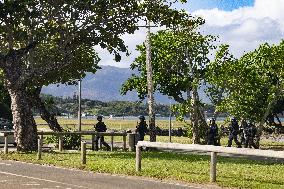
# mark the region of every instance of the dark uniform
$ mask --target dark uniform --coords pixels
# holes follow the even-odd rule
[[[241,148],[241,144],[238,140],[237,137],[239,133],[239,126],[237,120],[234,118],[231,119],[231,125],[230,123],[229,129],[230,133],[229,134],[228,147],[231,147],[232,143],[233,139],[234,141],[237,145],[240,149]]]
[[[257,133],[257,130],[254,124],[250,123],[249,123],[247,128],[244,130],[245,138],[245,148],[250,147],[248,148],[255,147],[253,148],[258,149],[258,146],[254,143],[254,139]]]
[[[241,144],[245,144],[245,131],[248,126],[248,125],[246,121],[247,120],[243,120],[241,121],[240,132],[240,140]]]
[[[107,129],[105,124],[106,123],[102,122],[102,116],[98,116],[97,118],[98,122],[99,123],[95,124],[94,129],[95,127],[95,131],[100,132],[106,132]],[[100,138],[100,142],[108,149],[106,150],[110,150],[110,146],[104,141],[104,136],[96,136],[95,139],[95,150],[98,150],[98,142]]]
[[[210,127],[208,131],[208,143],[206,144],[211,145],[219,145],[218,140],[218,127],[216,123],[215,124],[215,120],[213,117],[210,121],[209,127]]]
[[[136,127],[136,133],[140,134],[138,136],[138,141],[143,141],[144,139],[144,137],[148,131],[148,127],[147,129],[148,126],[145,121],[145,117],[143,116],[139,116],[140,121]]]

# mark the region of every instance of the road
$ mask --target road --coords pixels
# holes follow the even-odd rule
[[[136,177],[118,176],[106,174],[95,174],[90,172],[78,170],[74,170],[59,168],[52,166],[46,166],[20,162],[0,160],[0,189],[134,189],[149,189],[153,188],[158,189],[197,189],[206,188],[203,186],[189,186],[180,184],[172,183],[164,183],[156,180],[146,179]],[[211,186],[207,188],[211,188]]]

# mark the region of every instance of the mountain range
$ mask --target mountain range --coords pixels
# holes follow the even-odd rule
[[[122,85],[132,74],[136,72],[128,68],[122,68],[111,66],[101,66],[102,69],[99,69],[95,74],[87,73],[85,78],[83,78],[81,86],[82,88],[82,98],[104,101],[106,102],[111,101],[138,101],[137,92],[132,90],[125,95],[123,97],[120,93],[120,89]],[[67,97],[71,97],[75,94],[78,94],[78,86],[72,85],[56,84],[52,84],[48,86],[42,88],[42,93],[49,94],[56,96]],[[163,104],[169,104],[171,100],[167,96],[157,93],[155,96],[155,102]],[[205,102],[209,102],[208,97],[204,94],[203,89],[199,91],[201,99]]]

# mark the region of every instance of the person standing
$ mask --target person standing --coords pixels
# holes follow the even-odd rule
[[[215,145],[215,146],[219,145],[218,140],[218,127],[215,121],[215,118],[211,118],[210,121],[208,133],[208,143],[206,144],[211,145]]]
[[[94,127],[95,129],[95,131],[100,132],[106,132],[107,128],[104,122],[102,122],[102,120],[103,116],[99,115],[97,117],[98,123],[96,123]],[[98,143],[99,139],[100,141],[107,149],[108,150],[110,150],[110,146],[104,141],[104,136],[102,136],[96,135],[95,140],[95,149],[97,152],[98,148]]]
[[[253,123],[251,122],[249,122],[248,126],[245,130],[244,133],[245,131],[245,148],[246,148],[250,147],[248,148],[254,147],[256,149],[260,148],[255,144],[254,140],[257,133],[257,129]]]
[[[145,118],[142,114],[140,117],[139,115],[139,119],[140,121],[136,127],[136,134],[137,132],[139,136],[138,137],[138,141],[143,141],[145,136],[148,131],[148,125],[146,123]]]
[[[238,148],[241,148],[242,147],[240,142],[238,141],[237,137],[239,133],[239,126],[237,121],[235,117],[231,118],[231,123],[229,127],[229,134],[228,147],[231,147],[232,145],[232,143],[233,139],[236,144]]]
[[[240,131],[240,143],[243,145],[245,145],[245,139],[246,141],[245,136],[245,130],[247,129],[248,125],[247,121],[244,119],[241,120]]]

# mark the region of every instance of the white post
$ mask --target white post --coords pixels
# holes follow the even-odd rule
[[[59,150],[60,152],[63,151],[63,139],[61,134],[59,137]]]
[[[81,162],[82,164],[86,164],[86,142],[85,141],[81,141]]]
[[[42,159],[42,139],[41,136],[38,140],[38,150],[37,159],[40,160]]]
[[[110,148],[111,146],[111,151],[113,151],[114,143],[114,137],[115,136],[111,135],[111,144]],[[112,133],[113,133],[113,132],[112,131]]]
[[[210,171],[210,182],[216,182],[216,173],[217,157],[217,153],[215,152],[211,152],[211,156]]]
[[[79,92],[78,97],[78,131],[81,131],[81,78],[78,83],[79,87],[79,89],[78,89],[79,91],[78,94]]]
[[[8,135],[4,135],[4,143],[5,141],[4,148],[4,154],[8,154]]]
[[[140,148],[137,144],[136,147],[136,170],[137,172],[141,171],[141,146]]]

